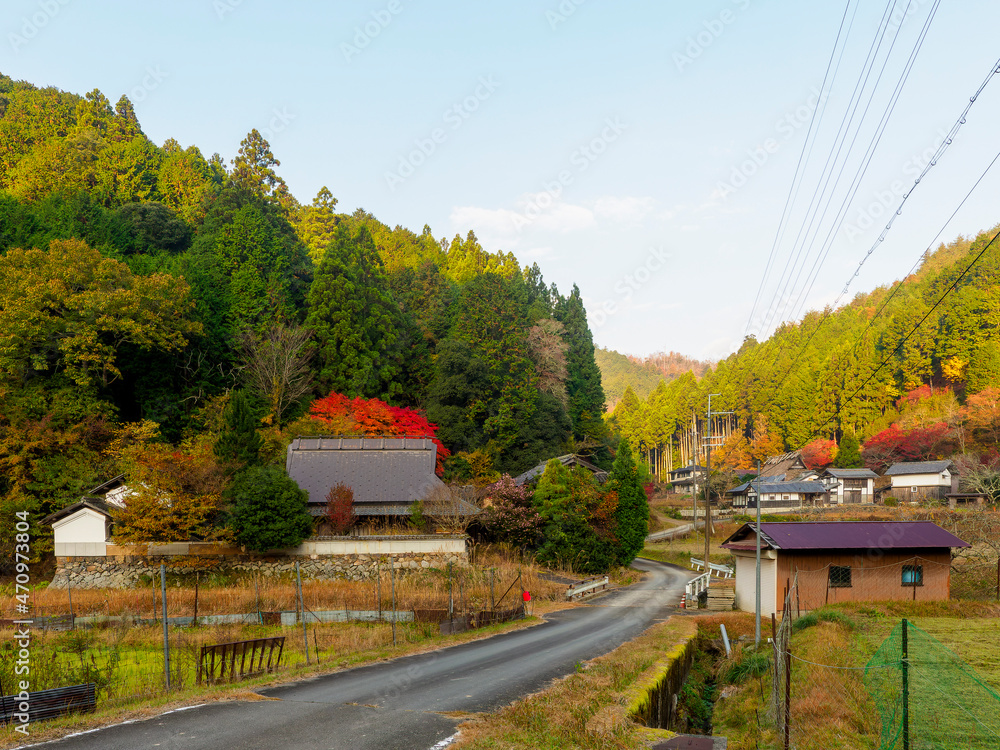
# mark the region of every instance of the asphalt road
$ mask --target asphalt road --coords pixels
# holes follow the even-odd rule
[[[610,651],[674,612],[689,574],[661,563],[639,559],[633,564],[647,573],[642,583],[595,598],[588,605],[551,614],[542,625],[428,653],[362,667],[262,691],[265,700],[217,703],[169,713],[144,721],[118,725],[38,746],[61,750],[216,750],[338,749],[428,750],[454,734],[458,719],[445,714],[490,711],[545,687],[551,680],[574,671],[576,664]]]

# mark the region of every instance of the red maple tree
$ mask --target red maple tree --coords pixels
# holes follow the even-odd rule
[[[832,464],[836,456],[838,446],[834,440],[830,439],[817,438],[804,446],[801,451],[801,456],[804,464],[810,469],[823,469]]]
[[[310,417],[324,424],[330,434],[373,437],[430,437],[436,445],[436,474],[442,477],[444,470],[444,461],[451,453],[436,436],[437,425],[429,422],[421,412],[407,407],[394,407],[378,399],[349,398],[342,394],[332,393],[328,396],[317,400],[310,406]]]

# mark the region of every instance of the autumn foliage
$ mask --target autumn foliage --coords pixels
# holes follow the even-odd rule
[[[837,453],[838,446],[835,440],[819,438],[812,441],[803,447],[801,451],[801,458],[808,469],[824,469],[832,464]]]
[[[909,462],[939,459],[953,450],[952,429],[945,423],[941,422],[927,427],[904,429],[895,424],[875,435],[864,444],[862,455],[867,467],[880,473],[893,464],[899,462]]]
[[[326,519],[330,525],[333,535],[342,535],[352,527],[355,521],[355,515],[353,505],[354,497],[352,489],[343,483],[338,482],[329,491],[326,497]]]
[[[329,396],[316,400],[310,408],[310,418],[324,424],[324,432],[337,435],[377,437],[425,437],[433,439],[437,449],[436,472],[441,477],[444,471],[444,461],[451,453],[436,436],[437,425],[428,421],[420,411],[405,407],[394,407],[378,399],[351,398],[332,392]]]

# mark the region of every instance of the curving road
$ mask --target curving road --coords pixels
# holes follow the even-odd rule
[[[432,652],[358,668],[261,691],[266,700],[249,702],[237,701],[200,706],[39,745],[60,750],[132,750],[154,748],[165,750],[272,750],[281,746],[298,750],[429,749],[453,735],[458,720],[445,714],[490,711],[543,688],[553,679],[572,672],[577,663],[602,655],[673,613],[690,573],[662,563],[639,559],[633,565],[647,573],[642,582],[593,599],[587,605],[550,614],[542,625]]]

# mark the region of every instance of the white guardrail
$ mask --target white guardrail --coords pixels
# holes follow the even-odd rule
[[[700,593],[707,590],[709,587],[711,573],[705,573],[687,582],[685,587],[686,599],[689,602],[696,597]]]
[[[729,566],[709,563],[708,568],[708,575],[715,574],[719,577],[724,578],[732,578],[734,574],[734,570]],[[692,568],[696,570],[703,570],[705,566],[703,559],[691,558],[690,561]]]
[[[572,585],[567,588],[566,595],[566,599],[571,599],[600,591],[606,589],[609,584],[609,580],[608,576],[604,576],[597,578],[589,579],[577,584]]]

